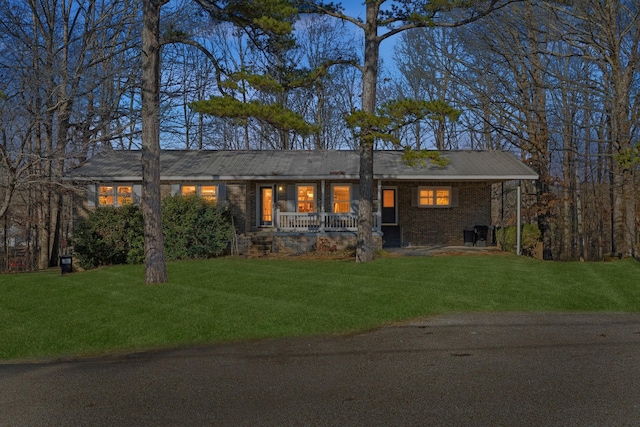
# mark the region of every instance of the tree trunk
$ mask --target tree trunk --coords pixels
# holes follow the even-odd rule
[[[373,234],[372,230],[373,224],[372,218],[373,208],[373,151],[374,141],[370,136],[371,130],[367,124],[361,130],[359,183],[360,195],[358,221],[358,235],[356,253],[356,262],[368,262],[373,260]],[[362,111],[371,114],[375,114],[377,77],[379,62],[379,50],[380,40],[377,35],[377,19],[379,5],[375,2],[366,2],[366,9],[365,46],[362,103]]]
[[[143,0],[142,61],[142,168],[143,174],[142,207],[144,223],[145,279],[146,284],[163,283],[167,281],[167,276],[162,229],[160,202],[161,195],[160,186],[160,145],[159,136],[160,128],[159,124],[160,106],[159,98],[160,62],[160,8],[163,2],[155,0]]]

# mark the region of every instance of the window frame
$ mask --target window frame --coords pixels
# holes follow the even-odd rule
[[[353,190],[353,185],[349,183],[335,183],[331,185],[331,198],[330,203],[331,209],[331,213],[345,214],[349,214],[354,212],[352,204]],[[335,187],[344,187],[348,188],[348,199],[336,201],[335,196]],[[341,204],[339,203],[346,203],[348,206],[348,211],[341,212],[335,211],[335,203]]]
[[[296,187],[295,199],[296,197],[296,203],[295,207],[297,212],[302,213],[318,213],[318,200],[317,185],[313,183],[297,183],[295,189]],[[300,205],[301,201],[299,197],[299,191],[300,187],[313,187],[313,209],[310,211],[300,211]],[[308,203],[308,201],[304,200],[303,203],[306,202]]]
[[[120,184],[113,183],[111,184],[98,184],[96,189],[97,201],[96,207],[104,207],[109,206],[118,207],[136,203],[135,202],[134,189],[134,185],[130,183]],[[111,203],[103,202],[103,198],[108,198],[113,198]],[[111,191],[102,193],[102,188],[111,188]],[[128,198],[129,202],[123,203],[119,200]],[[121,191],[120,188],[128,188],[128,191]]]
[[[194,195],[216,204],[218,203],[219,193],[220,192],[218,184],[208,183],[180,183],[180,189],[178,194],[183,197],[188,197]],[[212,196],[202,194],[202,187],[210,187],[214,188],[214,195]],[[184,189],[188,187],[195,187],[195,192],[187,194],[184,194]],[[213,197],[213,199],[210,198]]]
[[[449,208],[453,206],[453,191],[451,186],[419,186],[417,190],[417,198],[416,202],[418,207],[423,208]],[[447,191],[448,204],[438,204],[438,191]],[[432,197],[432,203],[422,203],[422,197],[421,193],[424,191],[432,191],[431,199]]]

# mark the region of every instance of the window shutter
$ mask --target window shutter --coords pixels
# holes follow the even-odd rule
[[[419,206],[419,189],[418,187],[414,187],[410,190],[412,190],[412,206],[415,207]]]
[[[87,186],[87,206],[90,207],[95,207],[97,203],[97,194],[96,185],[94,184],[90,184],[88,185]]]
[[[217,202],[220,203],[224,202],[227,198],[226,189],[226,185],[223,183],[219,183],[217,186]]]
[[[295,212],[297,211],[296,206],[297,200],[296,189],[296,185],[294,184],[288,184],[287,187],[287,212]]]
[[[451,187],[451,201],[450,206],[453,207],[457,207],[459,206],[458,187]]]
[[[352,187],[351,206],[351,210],[354,214],[359,212],[359,203],[360,199],[359,184],[353,184]]]
[[[140,184],[135,184],[137,185],[133,185],[133,202],[136,206],[141,204],[142,196],[142,185]]]
[[[171,184],[171,195],[173,196],[182,194],[181,193],[181,185],[179,184]]]

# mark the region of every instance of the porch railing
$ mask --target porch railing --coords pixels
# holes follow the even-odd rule
[[[284,212],[276,211],[276,226],[279,231],[294,232],[312,232],[335,231],[357,231],[358,219],[358,215],[354,213],[353,214],[335,213],[308,213]],[[380,220],[380,215],[374,212],[373,219],[373,230],[379,230]]]

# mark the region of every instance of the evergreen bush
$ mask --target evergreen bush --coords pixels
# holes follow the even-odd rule
[[[219,207],[197,196],[188,197],[172,196],[162,200],[163,231],[165,243],[165,255],[167,260],[208,258],[221,255],[227,247],[232,235],[231,219],[228,210],[223,207]],[[74,253],[81,267],[87,269],[105,265],[142,263],[144,259],[143,217],[140,207],[132,205],[119,207],[102,207],[90,213],[87,218],[79,222],[73,232]]]
[[[522,228],[521,245],[522,253],[526,255],[531,255],[541,237],[540,230],[536,224],[524,224]],[[516,252],[517,241],[516,227],[514,226],[499,229],[497,238],[499,242],[504,242],[503,249],[514,253]]]
[[[133,205],[126,205],[121,207],[106,206],[94,211],[84,220],[77,224],[73,232],[74,253],[77,257],[80,266],[84,268],[92,268],[105,265],[132,263],[142,262],[144,253],[143,246],[143,224],[141,208]]]
[[[200,197],[195,196],[183,197],[178,195],[165,198],[162,202],[165,249],[165,257],[170,260],[209,258],[221,255],[228,246],[232,233],[230,215],[227,209],[215,205]]]

